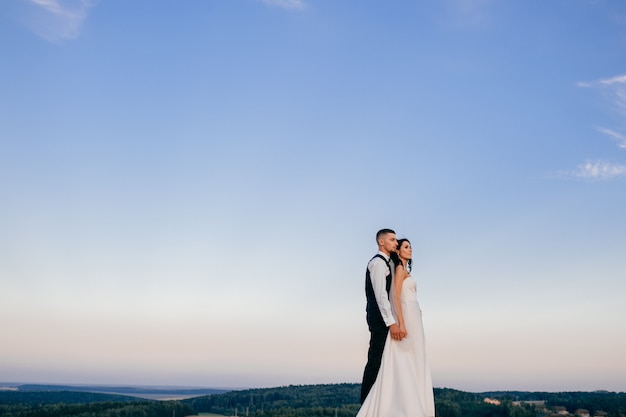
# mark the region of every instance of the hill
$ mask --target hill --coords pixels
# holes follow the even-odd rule
[[[108,402],[127,403],[132,402],[145,401],[147,400],[134,397],[121,395],[86,392],[62,391],[45,391],[40,391],[25,392],[17,391],[0,391],[0,405],[30,404],[45,405],[61,403],[66,404],[84,404]]]
[[[92,417],[96,416],[109,417],[160,417],[185,416],[193,414],[193,409],[176,401],[161,401],[149,400],[126,396],[85,392],[59,391],[35,391],[31,392],[9,391],[0,391],[0,417]]]
[[[63,391],[81,392],[104,393],[137,397],[151,399],[179,399],[207,395],[224,393],[230,391],[225,389],[201,388],[164,387],[146,386],[104,386],[98,385],[92,386],[80,385],[76,386],[64,385],[21,384],[23,385],[16,385],[17,390],[21,392]]]
[[[270,388],[238,390],[199,396],[178,401],[153,401],[131,396],[80,391],[63,391],[45,390],[61,386],[27,386],[32,391],[0,391],[0,416],[5,417],[56,417],[60,416],[85,417],[181,417],[201,413],[210,413],[228,416],[287,417],[354,417],[359,409],[360,384],[345,384],[295,385]],[[539,392],[499,391],[474,393],[445,388],[435,388],[435,400],[437,417],[549,417],[553,416],[602,417],[626,417],[626,393],[602,392]]]
[[[496,392],[474,393],[445,388],[435,388],[435,401],[437,417],[541,417],[555,415],[558,411],[563,415],[576,415],[576,411],[587,410],[590,416],[626,417],[626,393],[594,392],[564,392],[558,393],[536,392]],[[225,415],[276,417],[288,416],[293,417],[305,416],[354,417],[359,409],[360,384],[329,384],[325,385],[294,385],[274,388],[241,390],[215,395],[187,399],[181,402],[192,407],[196,413],[207,412]]]

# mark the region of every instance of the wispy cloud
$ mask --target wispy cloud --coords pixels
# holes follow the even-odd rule
[[[597,81],[601,84],[607,85],[622,84],[626,84],[626,75],[621,75],[610,78]]]
[[[606,94],[614,107],[622,116],[626,116],[626,74],[619,75],[608,78],[591,81],[581,81],[577,83],[577,86],[583,88],[595,88],[601,90],[602,93]]]
[[[589,180],[610,180],[619,177],[626,177],[626,165],[614,164],[607,161],[598,160],[596,161],[588,161],[578,166],[576,170],[561,173],[561,176],[568,178],[573,178]]]
[[[75,39],[80,35],[81,29],[90,8],[95,4],[96,0],[22,0],[29,8],[20,19],[27,27],[39,36],[46,40],[53,42]]]
[[[598,127],[597,130],[602,133],[608,136],[613,140],[617,142],[617,146],[622,149],[626,149],[626,135],[623,134],[607,128]]]
[[[617,111],[621,118],[626,118],[626,74],[590,81],[581,81],[577,83],[577,87],[595,89],[606,95],[613,109]],[[610,162],[606,160],[596,160],[594,161],[588,161],[579,165],[575,170],[562,172],[558,173],[560,177],[593,180],[609,180],[619,177],[626,177],[626,165],[619,164]],[[626,135],[615,129],[603,127],[596,127],[597,131],[609,137],[612,141],[616,142],[618,148],[622,149],[626,149]]]
[[[287,9],[294,9],[301,10],[307,7],[303,0],[261,0],[265,4],[271,6],[279,7]]]

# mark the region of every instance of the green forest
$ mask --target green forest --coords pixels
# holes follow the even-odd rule
[[[128,396],[84,392],[62,391],[38,391],[34,392],[0,391],[0,416],[5,417],[182,417],[209,413],[227,416],[252,417],[354,417],[359,409],[360,384],[322,384],[318,385],[293,385],[273,388],[240,390],[194,397],[178,401],[157,401]],[[534,417],[573,416],[626,417],[626,393],[600,392],[495,392],[473,393],[444,388],[435,388],[436,417]]]
[[[224,394],[190,398],[181,402],[189,405],[198,413],[208,412],[228,416],[301,417],[311,416],[346,417],[354,417],[359,409],[360,384],[329,384],[321,385],[288,386],[275,388],[232,391]],[[435,388],[436,417],[545,417],[555,415],[557,410],[566,411],[574,417],[577,410],[587,410],[592,417],[598,412],[605,417],[626,417],[626,393],[590,392],[552,393],[506,392],[472,393],[444,388]],[[499,404],[487,403],[485,399],[495,400]],[[540,407],[535,402],[544,402]]]
[[[148,400],[127,396],[94,393],[66,391],[44,391],[32,392],[0,391],[0,416],[5,417],[181,417],[195,414],[194,410],[188,405],[175,401],[162,401]]]

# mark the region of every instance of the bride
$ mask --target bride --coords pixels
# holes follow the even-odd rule
[[[434,417],[435,413],[433,389],[430,371],[426,359],[425,342],[421,311],[416,297],[416,283],[410,275],[412,260],[412,250],[410,242],[406,239],[399,239],[397,253],[392,252],[391,256],[396,266],[390,295],[392,308],[398,324],[406,336],[401,340],[394,340],[388,334],[383,353],[381,365],[375,382],[358,412],[357,417]]]

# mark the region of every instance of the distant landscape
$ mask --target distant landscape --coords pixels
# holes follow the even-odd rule
[[[199,415],[285,417],[354,417],[359,409],[359,398],[360,384],[351,383],[339,384],[294,385],[271,388],[235,390],[209,388],[116,386],[85,386],[21,384],[0,384],[0,416],[5,417],[165,417],[179,417]],[[438,417],[554,417],[558,416],[587,417],[626,417],[626,394],[606,391],[582,392],[542,392],[498,391],[478,393],[465,392],[448,388],[435,388],[436,413]]]
[[[97,385],[92,386],[84,385],[66,385],[34,384],[4,384],[0,383],[0,389],[9,390],[15,389],[21,392],[39,392],[60,391],[83,392],[114,394],[149,399],[161,400],[176,399],[181,399],[213,394],[219,394],[231,391],[231,389],[201,388],[176,387],[164,386],[119,386]]]

